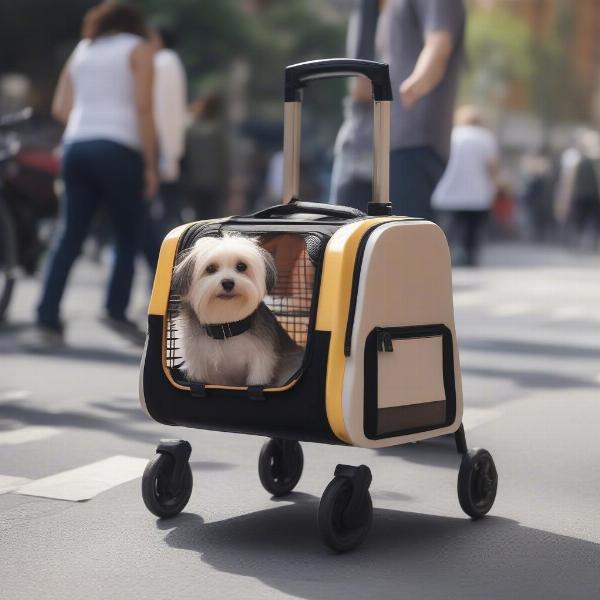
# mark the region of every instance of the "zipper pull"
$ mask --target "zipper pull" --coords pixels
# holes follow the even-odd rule
[[[390,333],[382,329],[377,329],[377,350],[380,352],[393,352],[393,348],[392,339]]]
[[[377,329],[377,335],[376,333],[377,341],[377,351],[379,352],[383,352],[384,350],[384,336],[385,332],[381,329]]]
[[[384,331],[384,343],[385,351],[388,352],[393,352],[393,348],[392,339],[390,333],[386,331],[385,333]]]

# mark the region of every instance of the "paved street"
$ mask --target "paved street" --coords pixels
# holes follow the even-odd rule
[[[32,313],[37,286],[32,280],[19,283],[8,323],[0,326],[0,598],[11,600],[40,598],[275,599],[288,597],[316,600],[360,598],[389,599],[591,599],[600,597],[600,285],[600,257],[549,248],[499,244],[488,250],[481,270],[455,269],[455,303],[464,385],[468,445],[487,448],[494,454],[500,477],[497,501],[488,518],[473,523],[461,512],[455,492],[459,459],[450,440],[444,439],[381,451],[304,444],[305,471],[296,492],[279,502],[270,498],[257,481],[256,462],[262,438],[164,427],[150,420],[139,408],[137,397],[139,351],[97,323],[106,268],[83,261],[75,271],[64,310],[69,319],[69,349],[54,356],[32,355],[20,350],[15,340]],[[350,555],[332,555],[320,543],[316,523],[318,499],[339,463],[370,465],[373,473],[372,493],[375,510],[372,530],[364,545]],[[194,491],[184,514],[161,523],[145,509],[140,496],[140,474],[160,437],[181,437],[191,442]],[[142,272],[136,287],[135,314],[142,320],[147,282]]]

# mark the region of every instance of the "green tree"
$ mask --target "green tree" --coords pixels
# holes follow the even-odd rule
[[[504,103],[512,86],[522,87],[529,95],[529,86],[534,68],[531,54],[532,36],[526,25],[502,7],[491,9],[475,9],[470,12],[466,36],[467,58],[467,72],[463,82],[462,96],[481,105],[498,107]]]

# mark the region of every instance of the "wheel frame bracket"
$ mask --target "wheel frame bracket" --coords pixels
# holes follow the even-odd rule
[[[156,449],[156,454],[168,454],[174,459],[174,466],[169,486],[169,491],[175,494],[179,491],[183,483],[185,468],[189,461],[191,454],[192,448],[190,443],[184,440],[170,439],[162,439]]]
[[[334,473],[335,477],[345,478],[352,484],[352,495],[342,517],[344,525],[349,528],[355,528],[360,524],[361,512],[365,497],[368,492],[372,479],[372,475],[370,469],[366,465],[354,466],[338,464]]]

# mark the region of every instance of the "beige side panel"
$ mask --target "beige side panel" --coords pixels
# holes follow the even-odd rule
[[[398,340],[393,340],[393,352],[381,352],[378,357],[378,408],[386,408],[446,400],[443,382],[442,345],[442,336],[436,337]]]
[[[386,224],[376,229],[368,240],[363,259],[352,338],[351,355],[347,360],[344,378],[343,405],[345,425],[353,444],[362,447],[383,447],[407,443],[454,432],[462,421],[462,393],[461,376],[454,324],[450,258],[445,235],[435,224],[425,221],[405,221]],[[376,327],[396,327],[426,325],[443,323],[452,331],[453,342],[457,413],[455,421],[451,426],[421,433],[378,440],[371,440],[365,437],[363,424],[364,408],[364,352],[367,335]],[[386,390],[378,395],[382,407],[444,399],[443,385],[440,372],[441,344],[436,337],[422,340],[394,340],[394,349],[398,348],[404,355],[403,365],[385,367],[379,376],[378,387]],[[385,353],[379,353],[378,360],[384,357]]]

